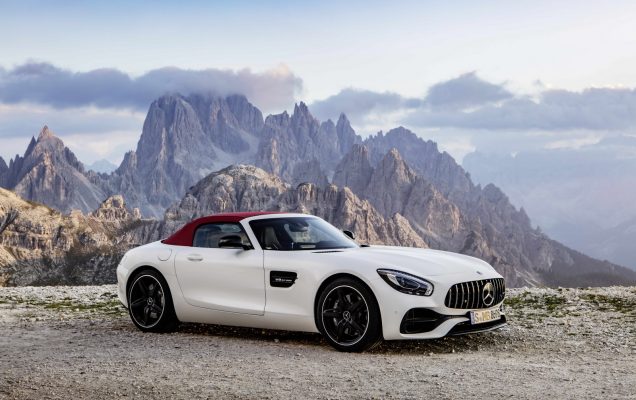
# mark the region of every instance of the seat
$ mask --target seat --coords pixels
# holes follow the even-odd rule
[[[265,249],[269,249],[278,250],[282,248],[281,244],[278,240],[276,233],[273,227],[269,226],[263,230],[263,235],[262,240]]]

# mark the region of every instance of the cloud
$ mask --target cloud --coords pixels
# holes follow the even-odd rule
[[[420,98],[406,97],[394,92],[380,92],[351,88],[344,89],[338,93],[325,99],[314,102],[311,106],[312,113],[321,119],[335,118],[341,113],[345,114],[358,126],[368,126],[370,121],[376,121],[381,120],[399,123],[401,118],[412,112],[416,113],[424,111],[430,116],[440,113],[440,117],[447,114],[453,115],[458,111],[473,107],[483,106],[512,98],[512,94],[502,86],[487,82],[479,78],[474,72],[470,72],[453,79],[433,85],[428,91],[427,96]]]
[[[453,79],[433,85],[429,88],[425,103],[433,109],[442,109],[459,110],[471,107],[480,106],[512,98],[513,94],[500,85],[490,83],[479,78],[475,72],[470,72]]]
[[[636,128],[636,90],[623,88],[589,88],[578,92],[559,89],[543,89],[534,97],[510,92],[504,85],[488,82],[478,77],[474,71],[431,86],[423,98],[408,98],[392,92],[378,92],[349,88],[325,99],[314,102],[310,109],[319,118],[335,118],[343,111],[359,129],[371,127],[382,129],[402,123],[416,130],[435,128],[453,128],[476,131],[495,130],[540,131],[586,130],[601,131]]]
[[[0,104],[0,154],[6,161],[18,154],[23,154],[32,136],[37,136],[43,125],[48,125],[53,132],[61,138],[76,154],[81,161],[89,163],[97,159],[106,158],[114,162],[118,162],[126,151],[135,149],[141,133],[145,112],[125,110],[101,109],[94,107],[88,107],[57,109],[47,106],[28,104],[22,104],[4,105]]]
[[[249,69],[233,70],[208,69],[200,70],[187,70],[171,67],[152,70],[138,77],[133,77],[119,70],[106,68],[83,72],[75,72],[57,67],[51,64],[29,62],[11,69],[0,68],[0,102],[7,104],[27,102],[46,105],[60,109],[73,107],[92,106],[104,108],[130,108],[144,111],[154,99],[166,93],[178,92],[185,95],[196,92],[208,92],[220,95],[242,94],[263,109],[279,109],[293,104],[296,95],[302,88],[302,80],[283,65],[271,70],[258,73]]]
[[[313,114],[320,119],[336,118],[342,113],[355,120],[361,120],[374,114],[389,113],[418,108],[421,104],[421,100],[416,98],[407,98],[392,92],[377,92],[352,88],[347,88],[342,90],[338,93],[323,100],[317,101],[311,104],[310,108]]]
[[[540,130],[555,131],[568,129],[613,130],[632,128],[636,126],[636,92],[632,89],[602,89],[592,88],[577,92],[562,90],[549,90],[542,92],[537,100],[524,97],[517,97],[496,105],[489,105],[468,111],[420,109],[407,117],[405,122],[419,126],[454,127],[469,129],[489,129]]]

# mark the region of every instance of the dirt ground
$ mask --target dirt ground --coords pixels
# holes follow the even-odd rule
[[[153,334],[137,331],[116,299],[114,286],[89,287],[0,288],[0,399],[40,399],[181,398],[185,399],[212,398],[285,398],[296,399],[319,398],[347,399],[390,398],[421,399],[495,398],[536,399],[636,399],[636,288],[560,289],[517,289],[509,291],[507,302],[509,326],[497,331],[429,341],[388,342],[370,352],[359,354],[339,353],[327,345],[319,335],[213,326],[185,324],[174,334]]]

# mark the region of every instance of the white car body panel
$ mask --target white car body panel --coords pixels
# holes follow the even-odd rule
[[[384,246],[375,246],[336,250],[304,250],[284,251],[262,250],[249,225],[250,221],[263,218],[309,216],[305,214],[275,214],[251,217],[240,221],[255,249],[213,249],[171,245],[155,242],[131,250],[125,255],[117,269],[119,296],[122,303],[127,306],[126,286],[129,278],[140,267],[152,267],[159,271],[168,283],[177,317],[179,321],[311,332],[318,332],[314,318],[315,303],[320,287],[327,279],[339,274],[351,275],[365,283],[375,295],[380,309],[383,335],[385,340],[438,338],[446,335],[459,323],[468,321],[468,309],[447,308],[444,303],[448,290],[457,283],[502,277],[487,262],[468,256],[435,250]],[[432,296],[418,296],[402,293],[387,284],[377,273],[378,268],[394,269],[426,279],[434,285]],[[400,324],[407,311],[414,308],[427,308],[440,314],[457,317],[445,321],[430,332],[411,334],[400,333]],[[296,282],[289,288],[271,287],[269,274],[273,271],[296,272]],[[494,303],[491,308],[501,307]]]
[[[206,248],[191,248],[177,250],[175,258],[175,273],[184,299],[189,305],[223,311],[259,315],[263,315],[265,308],[265,294],[263,260],[263,251],[254,249],[249,251],[240,249]]]

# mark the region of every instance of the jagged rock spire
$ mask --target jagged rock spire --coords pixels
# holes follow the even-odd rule
[[[44,125],[39,134],[38,137],[37,141],[40,141],[45,139],[54,137],[55,136],[50,130],[47,125]]]

